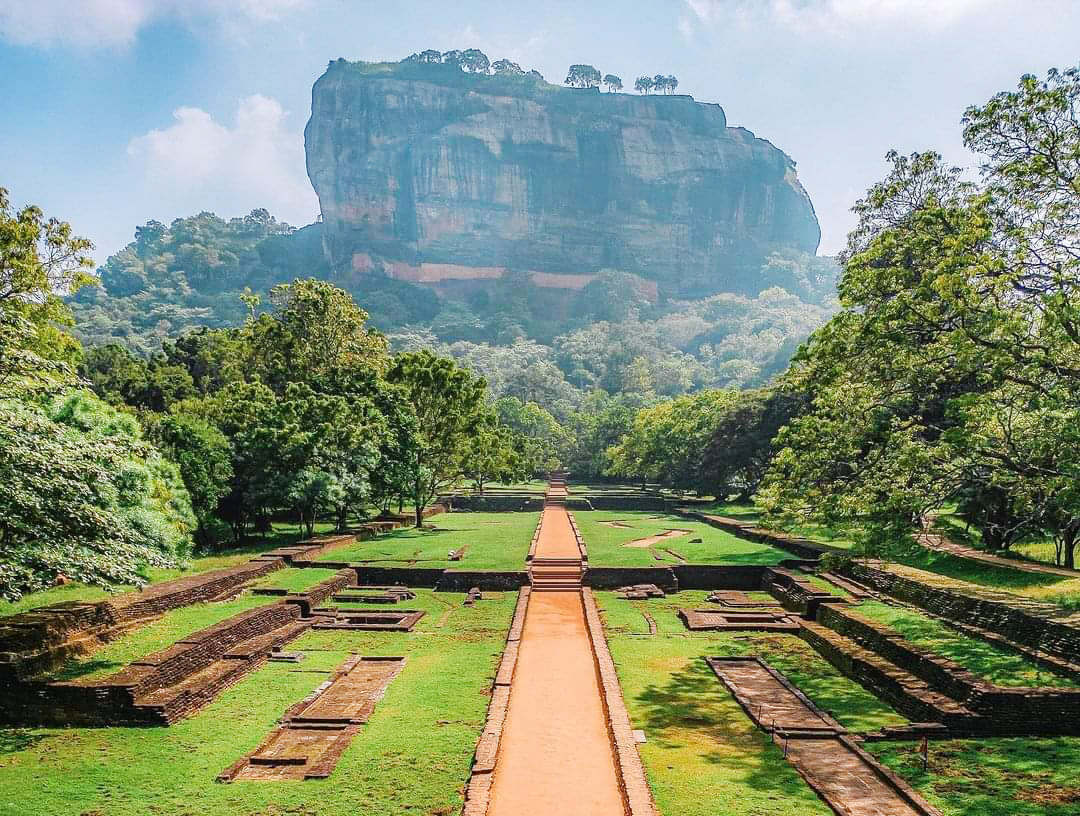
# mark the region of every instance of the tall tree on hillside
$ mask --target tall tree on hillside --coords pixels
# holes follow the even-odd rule
[[[488,58],[481,50],[473,48],[462,51],[460,59],[460,64],[465,71],[472,73],[487,74],[490,67],[490,63]]]
[[[647,95],[654,86],[654,82],[652,78],[647,76],[639,76],[635,81],[634,88],[639,92]]]
[[[608,74],[603,77],[603,82],[609,92],[616,93],[622,90],[623,86],[621,78],[616,75]]]
[[[596,68],[590,65],[582,64],[570,65],[564,84],[568,85],[575,88],[594,88],[598,87],[601,81],[601,74]]]
[[[492,69],[495,74],[499,76],[524,76],[525,73],[521,66],[506,59],[500,59],[492,64]]]
[[[469,440],[484,419],[485,382],[447,358],[439,358],[425,350],[397,355],[387,375],[388,382],[400,386],[416,417],[417,423],[413,450],[408,452],[409,480],[408,498],[414,503],[416,527],[421,527],[424,509],[440,491],[461,477],[464,471],[463,464]]]

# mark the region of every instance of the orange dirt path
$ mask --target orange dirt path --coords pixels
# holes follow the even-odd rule
[[[536,552],[534,558],[580,559],[580,554],[567,512],[564,507],[550,505],[544,508]]]
[[[591,646],[586,629],[583,603],[580,592],[534,592],[530,597],[493,784],[488,816],[623,816],[624,809]],[[564,507],[546,507],[536,555],[550,558],[577,557],[576,543]]]

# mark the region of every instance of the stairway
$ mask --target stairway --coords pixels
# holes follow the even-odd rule
[[[570,591],[577,592],[581,590],[584,570],[580,559],[560,558],[534,558],[530,565],[529,574],[533,591]]]

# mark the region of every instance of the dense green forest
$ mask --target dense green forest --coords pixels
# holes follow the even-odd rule
[[[611,271],[555,333],[509,292],[486,303],[460,304],[390,281],[374,292],[346,292],[319,263],[317,225],[294,232],[261,211],[227,223],[209,214],[140,228],[135,243],[108,260],[96,287],[87,242],[33,206],[16,211],[0,193],[0,481],[0,586],[8,598],[66,577],[108,586],[138,581],[142,569],[181,562],[193,548],[216,549],[264,531],[282,514],[307,526],[403,509],[421,509],[448,485],[514,479],[561,465],[583,478],[614,478],[760,503],[772,524],[819,523],[848,534],[868,553],[911,545],[911,534],[947,509],[973,527],[988,549],[1004,550],[1028,538],[1052,539],[1062,562],[1073,564],[1080,523],[1080,74],[1069,71],[1032,78],[964,114],[964,142],[983,159],[978,181],[968,181],[933,152],[890,156],[891,172],[856,205],[859,222],[842,257],[838,311],[799,345],[829,312],[828,261],[773,258],[770,285],[753,298],[723,294],[695,303],[644,304]]]

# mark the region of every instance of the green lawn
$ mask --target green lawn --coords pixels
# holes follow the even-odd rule
[[[635,567],[667,565],[682,563],[675,553],[694,564],[774,564],[794,557],[791,553],[763,544],[739,538],[725,531],[675,515],[643,511],[573,511],[588,550],[590,564],[594,566]],[[647,547],[629,546],[633,541],[661,534],[669,530],[687,530],[689,534],[664,540]]]
[[[455,512],[436,515],[426,519],[425,526],[433,529],[402,528],[366,541],[358,541],[354,545],[337,548],[321,556],[316,560],[341,562],[371,562],[373,566],[403,566],[411,564],[420,567],[440,567],[467,570],[524,570],[526,557],[539,516],[537,512]],[[448,552],[466,547],[463,558],[456,562],[448,561]]]
[[[77,678],[96,679],[115,673],[134,660],[156,652],[195,632],[241,612],[263,605],[280,602],[276,597],[256,596],[246,592],[240,596],[223,602],[198,604],[171,610],[155,620],[108,643],[90,655],[70,659],[53,675],[57,679],[73,679]]]
[[[288,567],[272,572],[253,582],[248,587],[253,588],[265,588],[284,589],[290,592],[302,592],[334,576],[338,570],[323,568],[304,568]]]
[[[955,740],[930,743],[929,769],[923,773],[921,760],[916,755],[916,743],[865,743],[865,747],[910,783],[947,816],[1077,816],[1080,812],[1080,738],[999,739]]]
[[[893,628],[912,644],[953,660],[977,675],[994,684],[1018,687],[1046,686],[1077,687],[1076,682],[1043,669],[1020,655],[963,634],[910,608],[892,606],[876,601],[864,601],[854,610],[859,614]]]
[[[690,632],[676,614],[679,608],[714,607],[704,600],[709,593],[704,591],[683,591],[661,599],[642,601],[625,601],[610,592],[594,593],[604,614],[605,626],[610,640],[626,639],[645,645],[640,648],[655,650],[655,655],[674,654],[685,656],[716,657],[758,654],[784,674],[821,708],[829,712],[844,725],[854,731],[870,731],[907,722],[903,716],[836,670],[803,640],[793,635],[746,632],[725,633],[709,632]],[[648,612],[657,623],[658,635],[650,637],[643,612]]]
[[[821,524],[809,523],[787,526],[782,530],[832,547],[849,550],[855,543],[842,533]],[[758,524],[762,522],[763,511],[758,505],[724,501],[696,509],[702,512],[729,517],[736,520]]]
[[[472,607],[462,607],[463,595],[420,591],[409,607],[431,610],[412,633],[366,632],[309,632],[289,646],[307,655],[301,664],[270,663],[225,693],[198,715],[169,728],[37,729],[0,729],[0,814],[15,816],[146,816],[340,816],[344,814],[458,814],[475,744],[484,722],[491,680],[501,651],[517,594],[496,594]],[[257,745],[289,706],[311,693],[352,652],[384,656],[405,656],[409,660],[326,781],[215,783],[216,775]]]
[[[665,816],[713,816],[716,812],[760,816],[822,816],[832,813],[784,760],[781,752],[750,720],[705,663],[705,657],[758,653],[803,689],[816,702],[852,728],[867,729],[904,722],[903,718],[839,674],[797,637],[784,635],[688,633],[674,614],[675,608],[703,604],[705,592],[683,592],[664,600],[629,602],[605,592],[596,594],[633,727],[644,729],[647,741],[638,747],[659,808]],[[648,611],[658,623],[658,635],[647,636],[642,611]]]
[[[1080,609],[1080,577],[1070,578],[1028,572],[1011,568],[995,566],[945,553],[932,552],[928,550],[916,550],[896,558],[900,565],[962,581],[1009,592],[1029,598],[1059,605],[1067,609]]]

